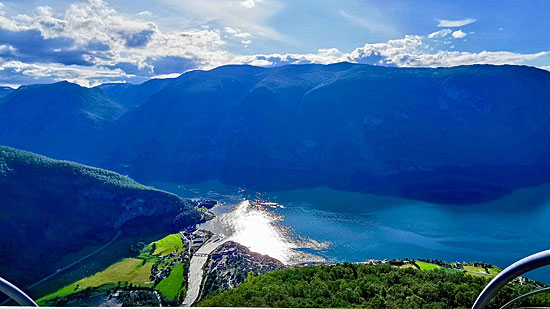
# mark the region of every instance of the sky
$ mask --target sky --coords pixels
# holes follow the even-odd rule
[[[153,78],[175,77],[189,70],[201,69],[205,70],[228,64],[245,64],[270,67],[291,64],[351,62],[375,65],[406,67],[444,67],[475,64],[508,64],[527,65],[550,70],[550,17],[550,1],[536,0],[509,1],[505,0],[428,0],[205,0],[24,0],[0,0],[0,84],[15,87],[26,84],[49,83],[65,80],[89,87],[108,82],[140,83]]]

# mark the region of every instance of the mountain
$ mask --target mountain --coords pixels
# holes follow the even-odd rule
[[[63,159],[75,160],[127,174],[141,181],[197,182],[211,179],[259,190],[304,188],[320,186],[443,203],[464,204],[493,200],[515,189],[550,182],[550,90],[550,72],[530,67],[478,65],[447,68],[395,68],[346,63],[328,65],[294,65],[272,68],[237,65],[224,66],[208,71],[190,71],[175,79],[153,80],[140,85],[105,85],[90,89],[66,83],[22,87],[0,100],[0,143]]]
[[[112,101],[117,103],[129,110],[133,110],[150,99],[154,94],[162,89],[172,81],[172,79],[153,79],[138,85],[123,83],[111,83],[105,84],[95,87],[103,92],[104,96]]]
[[[0,100],[0,143],[6,145],[37,152],[46,155],[58,158],[69,158],[85,162],[89,157],[89,152],[93,150],[105,128],[110,125],[119,117],[126,112],[126,108],[104,97],[100,90],[86,88],[66,82],[60,82],[55,84],[23,86],[14,91]]]
[[[479,65],[448,68],[397,68],[342,63],[331,65],[303,65],[263,68],[248,66],[225,66],[209,71],[192,71],[173,80],[144,104],[122,116],[105,138],[107,152],[102,158],[102,165],[132,175],[135,179],[191,182],[215,178],[225,183],[265,189],[287,189],[318,186],[399,196],[442,203],[465,204],[498,198],[514,189],[550,181],[550,160],[550,73],[533,67]]]
[[[9,87],[0,87],[0,98],[2,98],[8,95],[14,91],[14,89]]]
[[[188,200],[184,200],[172,194],[144,186],[116,173],[70,162],[53,160],[42,156],[0,145],[0,224],[2,228],[0,235],[0,255],[2,259],[0,266],[0,274],[5,278],[22,287],[55,272],[59,268],[66,265],[60,265],[61,259],[72,253],[74,254],[87,247],[106,245],[119,231],[124,236],[141,235],[148,233],[166,232],[170,230],[177,230],[200,221],[202,216],[195,209],[196,203]],[[74,260],[83,256],[77,254]]]

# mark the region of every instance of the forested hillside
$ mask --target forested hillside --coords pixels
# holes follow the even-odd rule
[[[195,206],[195,202],[184,200],[175,195],[141,185],[128,178],[116,173],[71,162],[54,160],[31,153],[7,147],[0,146],[0,223],[4,232],[0,234],[0,255],[2,259],[0,270],[2,276],[18,285],[23,287],[56,271],[60,259],[87,246],[107,244],[119,231],[126,235],[143,235],[157,231],[165,232],[171,229],[175,231],[188,225],[197,223],[201,217]]]
[[[470,308],[479,294],[490,279],[483,277],[468,275],[462,272],[440,269],[423,271],[412,268],[400,268],[387,265],[344,264],[305,267],[281,270],[250,278],[236,288],[200,302],[199,306],[246,307],[304,307],[347,308],[352,307],[385,308]],[[499,308],[507,302],[518,296],[533,290],[537,286],[533,283],[521,285],[516,283],[505,286],[494,299],[489,308]],[[550,306],[550,295],[540,294],[523,301],[523,306]]]

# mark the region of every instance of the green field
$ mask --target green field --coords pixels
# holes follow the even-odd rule
[[[140,286],[150,286],[147,284],[151,271],[152,263],[148,262],[143,265],[143,260],[139,259],[129,258],[123,260],[92,276],[80,280],[70,285],[64,287],[54,293],[48,295],[38,300],[39,304],[52,299],[65,296],[85,289],[89,287],[99,287],[106,284],[118,284],[118,282],[125,282]]]
[[[433,264],[418,261],[414,262],[419,266],[421,270],[432,270],[441,268],[440,266]]]
[[[464,268],[463,269],[468,271],[475,272],[486,273],[486,271],[483,267],[475,266],[466,265],[462,267]]]
[[[155,250],[152,255],[155,255],[159,254],[162,256],[168,255],[169,254],[177,249],[182,249],[183,245],[180,234],[171,234],[166,237],[151,244],[147,247],[154,245],[153,244],[155,245]]]
[[[172,269],[170,275],[162,280],[156,287],[167,299],[172,300],[177,297],[183,282],[184,274],[183,264],[180,263]]]
[[[39,299],[38,303],[42,305],[56,305],[56,299],[83,291],[87,288],[102,289],[107,290],[115,288],[119,285],[128,285],[148,287],[153,287],[169,300],[176,300],[181,293],[185,294],[186,286],[186,282],[183,282],[186,263],[181,263],[171,267],[172,258],[164,257],[178,249],[181,250],[183,246],[180,234],[171,234],[144,247],[137,258],[128,258],[114,264],[90,277],[82,279],[64,287],[53,293]],[[150,277],[154,264],[156,269],[172,268],[169,277],[162,279],[155,287]]]
[[[495,275],[499,274],[502,270],[500,267],[494,266],[490,268],[489,267],[489,272],[491,275]]]
[[[477,273],[469,272],[465,272],[466,275],[473,276],[483,277],[485,278],[492,279],[493,276],[486,274]]]

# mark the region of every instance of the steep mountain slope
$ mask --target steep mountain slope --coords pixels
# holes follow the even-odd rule
[[[57,262],[71,252],[77,252],[87,246],[103,245],[109,241],[120,231],[124,236],[141,235],[147,232],[177,230],[188,225],[197,223],[201,217],[195,209],[195,202],[184,200],[172,194],[143,186],[119,174],[66,161],[59,161],[8,147],[0,146],[0,225],[2,229],[0,236],[1,276],[23,287],[54,272],[59,266]]]
[[[9,87],[0,87],[0,98],[2,98],[8,95],[14,91],[14,89]]]
[[[126,112],[126,108],[105,98],[100,90],[85,88],[66,82],[61,82],[56,84],[23,86],[0,100],[0,143],[6,145],[24,149],[59,158],[68,158],[85,161],[96,143],[102,131],[116,119]]]
[[[225,66],[207,72],[197,71],[187,73],[172,82],[137,109],[124,115],[109,134],[103,165],[146,180],[198,181],[214,177],[228,183],[262,188],[292,188],[323,185],[347,190],[372,192],[446,203],[467,203],[495,198],[513,189],[549,181],[550,123],[550,73],[536,68],[512,66],[471,66],[431,69],[412,69],[379,67],[342,63],[328,66],[314,65],[288,66],[268,69],[246,66]]]
[[[96,89],[100,89],[107,98],[123,106],[129,110],[133,110],[150,99],[152,95],[164,88],[167,85],[173,81],[173,79],[153,79],[138,85],[130,84],[122,84],[118,83],[105,84],[95,87]]]
[[[140,85],[104,85],[91,90],[67,83],[22,87],[0,100],[0,143],[64,159],[74,160],[122,172],[143,181],[193,182],[216,178],[225,183],[265,189],[300,188],[318,186],[391,195],[437,202],[462,204],[494,199],[514,189],[550,181],[550,142],[550,72],[529,67],[476,65],[448,68],[393,68],[344,63],[330,65],[300,65],[266,68],[247,66],[223,66],[210,71],[194,71],[183,74],[177,79],[153,80]]]

